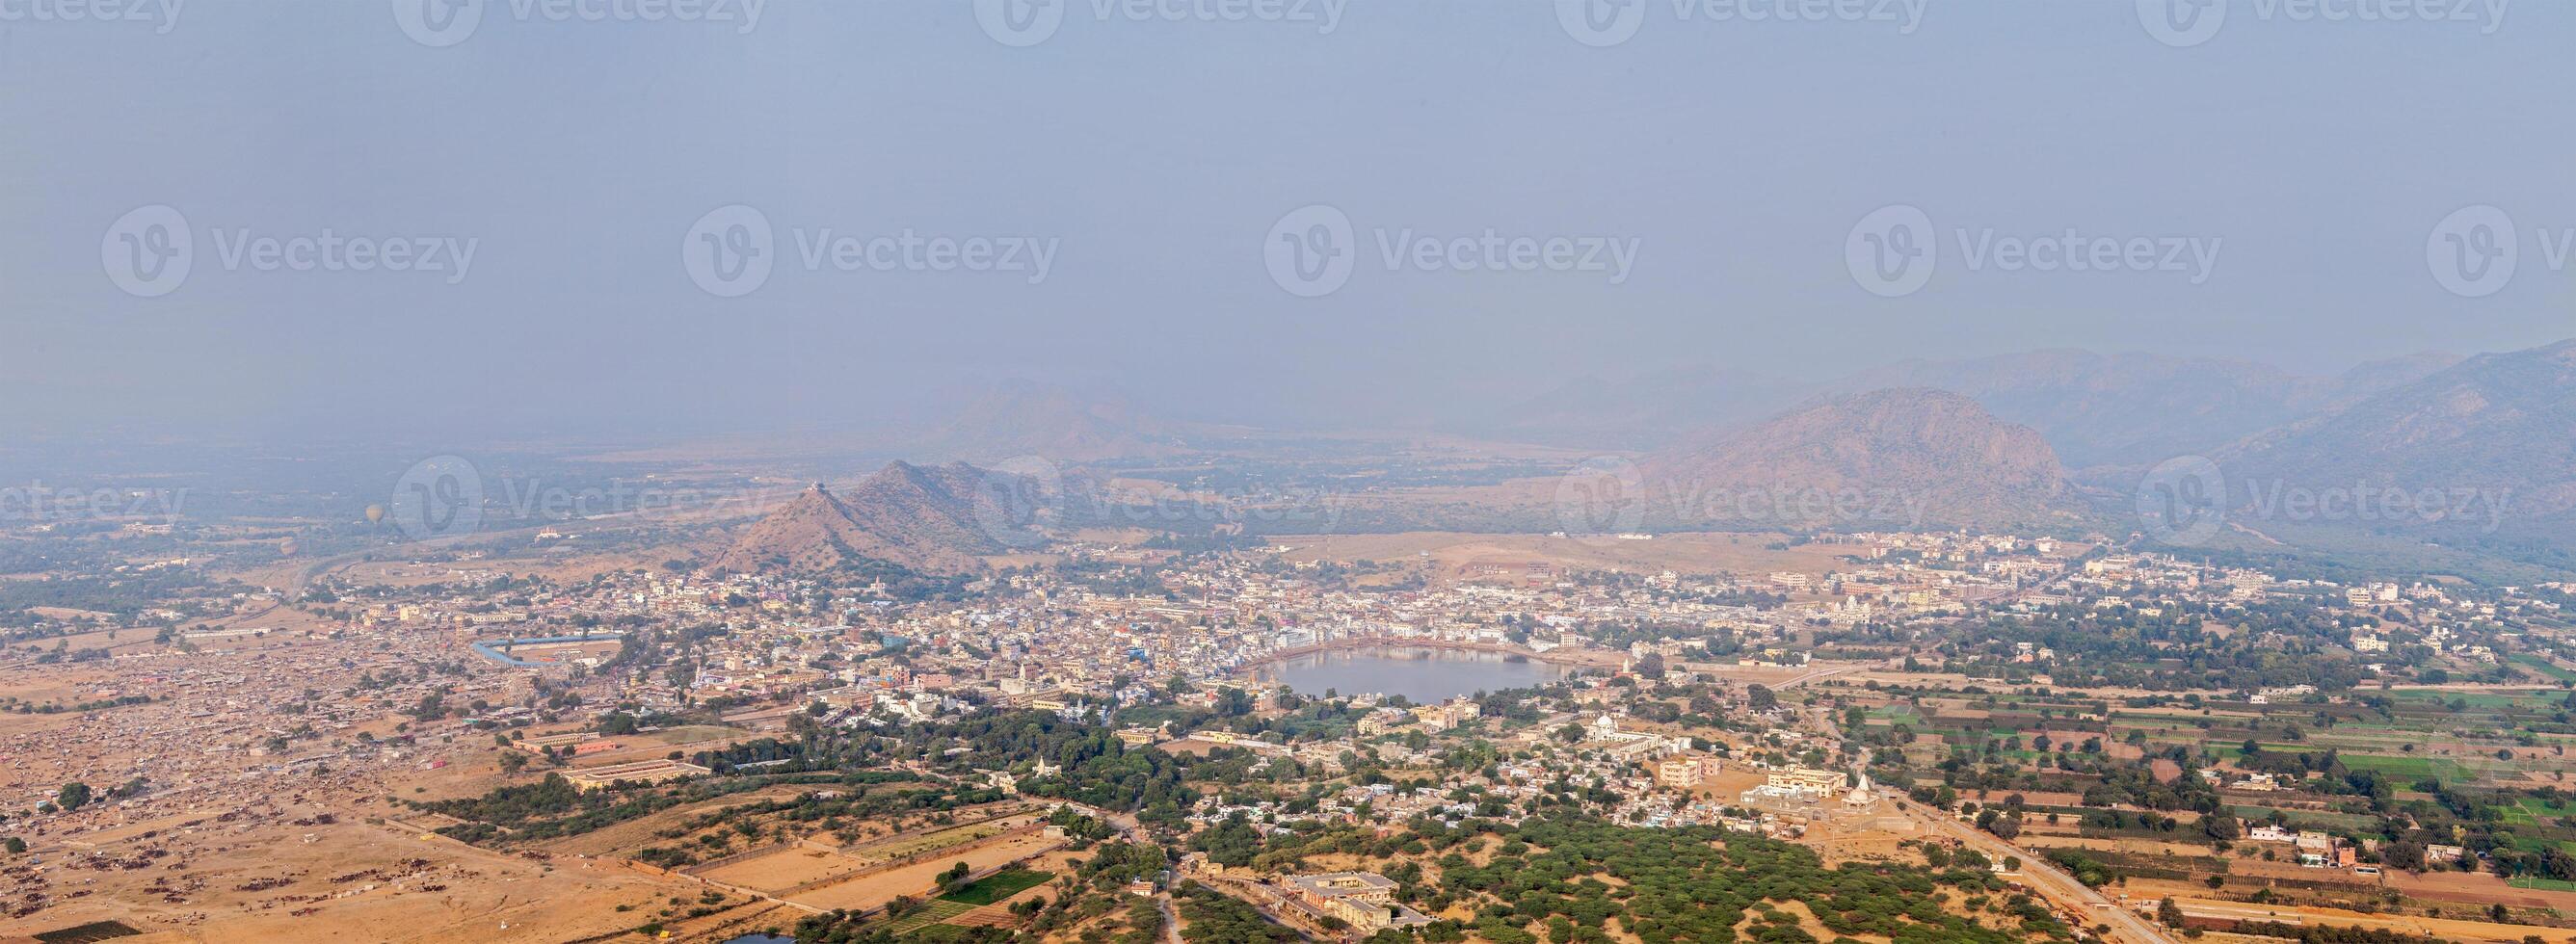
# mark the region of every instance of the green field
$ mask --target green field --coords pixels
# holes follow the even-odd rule
[[[2448,783],[2465,782],[2474,779],[2474,774],[2455,761],[2445,758],[2357,754],[2342,754],[2338,757],[2348,769],[2377,772],[2411,782],[2429,777]]]
[[[2576,891],[2576,882],[2553,879],[2532,875],[2519,875],[2510,880],[2509,884],[2513,887],[2539,890],[2560,891]]]
[[[1909,706],[1897,705],[1890,705],[1871,709],[1866,713],[1869,720],[1874,723],[1882,721],[1891,724],[1903,724],[1913,727],[1923,726],[1923,718]]]
[[[1053,873],[1040,871],[1011,868],[975,882],[956,892],[940,897],[939,901],[981,906],[1004,900],[1019,892],[1043,883],[1053,877]]]
[[[2560,667],[2535,654],[2524,653],[2513,656],[2512,662],[2518,665],[2524,666],[2558,681],[2576,680],[2576,673]]]
[[[2416,703],[2435,702],[2447,705],[2456,702],[2468,709],[2488,711],[2515,708],[2545,709],[2564,697],[2563,693],[2547,690],[2503,692],[2466,692],[2426,689],[2394,689],[2390,693],[2404,708],[2412,708]]]
[[[921,909],[886,927],[889,933],[900,936],[972,911],[977,906],[941,900],[934,900],[924,904]]]
[[[2554,808],[2538,798],[2523,798],[2511,806],[2503,807],[2501,811],[2505,821],[2516,826],[2546,825],[2551,821],[2576,812],[2576,803],[2564,804]]]

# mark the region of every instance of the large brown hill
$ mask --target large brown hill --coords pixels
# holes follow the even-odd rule
[[[2307,489],[2397,489],[2449,495],[2450,508],[2354,511],[2355,523],[2367,526],[2437,523],[2549,538],[2564,547],[2576,538],[2576,407],[2576,339],[2531,349],[2477,356],[2413,382],[2375,394],[2344,409],[2253,436],[2213,456],[2231,481],[2231,499],[2240,503],[2265,499],[2283,486]],[[2483,492],[2482,497],[2463,510],[2457,496]],[[2468,520],[2446,521],[2466,510]]]
[[[1788,504],[1765,497],[1751,499],[1755,515],[1777,515],[1787,524],[1915,525],[1996,528],[2064,521],[2074,503],[2057,456],[2037,431],[1999,420],[1969,397],[1933,389],[1905,388],[1873,391],[1805,407],[1748,428],[1711,435],[1700,442],[1651,455],[1639,466],[1651,498],[1677,509],[1675,524],[1713,523],[1742,517],[1747,495],[1858,495],[1874,510],[1855,522],[1847,508],[1815,515],[1811,500]],[[1891,507],[1903,507],[1912,521],[1886,521]]]
[[[961,463],[929,468],[896,461],[839,495],[818,483],[785,506],[751,526],[709,568],[722,571],[816,573],[875,560],[934,575],[968,573],[985,569],[980,556],[1007,552],[1008,548],[993,532],[995,523],[1008,521],[1007,514],[995,507],[994,473]]]

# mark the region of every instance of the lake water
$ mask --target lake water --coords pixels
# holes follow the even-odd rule
[[[1561,680],[1575,671],[1570,667],[1503,654],[1414,647],[1374,647],[1361,649],[1327,651],[1256,666],[1248,672],[1257,681],[1285,683],[1302,695],[1321,696],[1329,689],[1345,696],[1371,692],[1403,696],[1417,703],[1430,703],[1482,691],[1532,687]]]

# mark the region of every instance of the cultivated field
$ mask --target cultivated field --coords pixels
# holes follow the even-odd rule
[[[1040,817],[1023,815],[1006,817],[891,839],[850,848],[840,854],[861,866],[871,867],[918,854],[970,843],[1040,822]]]
[[[870,909],[881,907],[898,895],[923,895],[935,889],[938,876],[960,861],[977,871],[1003,866],[1045,853],[1061,845],[1064,841],[1031,833],[985,844],[919,863],[876,872],[861,877],[790,896],[797,903],[823,908]]]
[[[845,856],[822,850],[791,846],[767,854],[697,873],[712,880],[773,893],[840,875],[854,874],[865,867]]]

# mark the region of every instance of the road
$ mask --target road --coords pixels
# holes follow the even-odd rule
[[[2099,916],[2094,920],[2111,926],[2114,940],[2138,944],[2174,944],[2174,940],[2159,928],[2059,870],[2045,860],[1982,831],[1968,827],[1945,813],[1919,806],[1898,796],[1889,800],[1918,821],[1929,824],[1934,831],[1959,839],[1999,863],[2007,855],[2021,860],[2020,875],[2027,884],[2051,900],[2074,907],[2077,912]]]
[[[1157,903],[1161,916],[1166,944],[1183,944],[1178,927],[1178,919],[1170,894],[1166,892],[1157,896]]]

